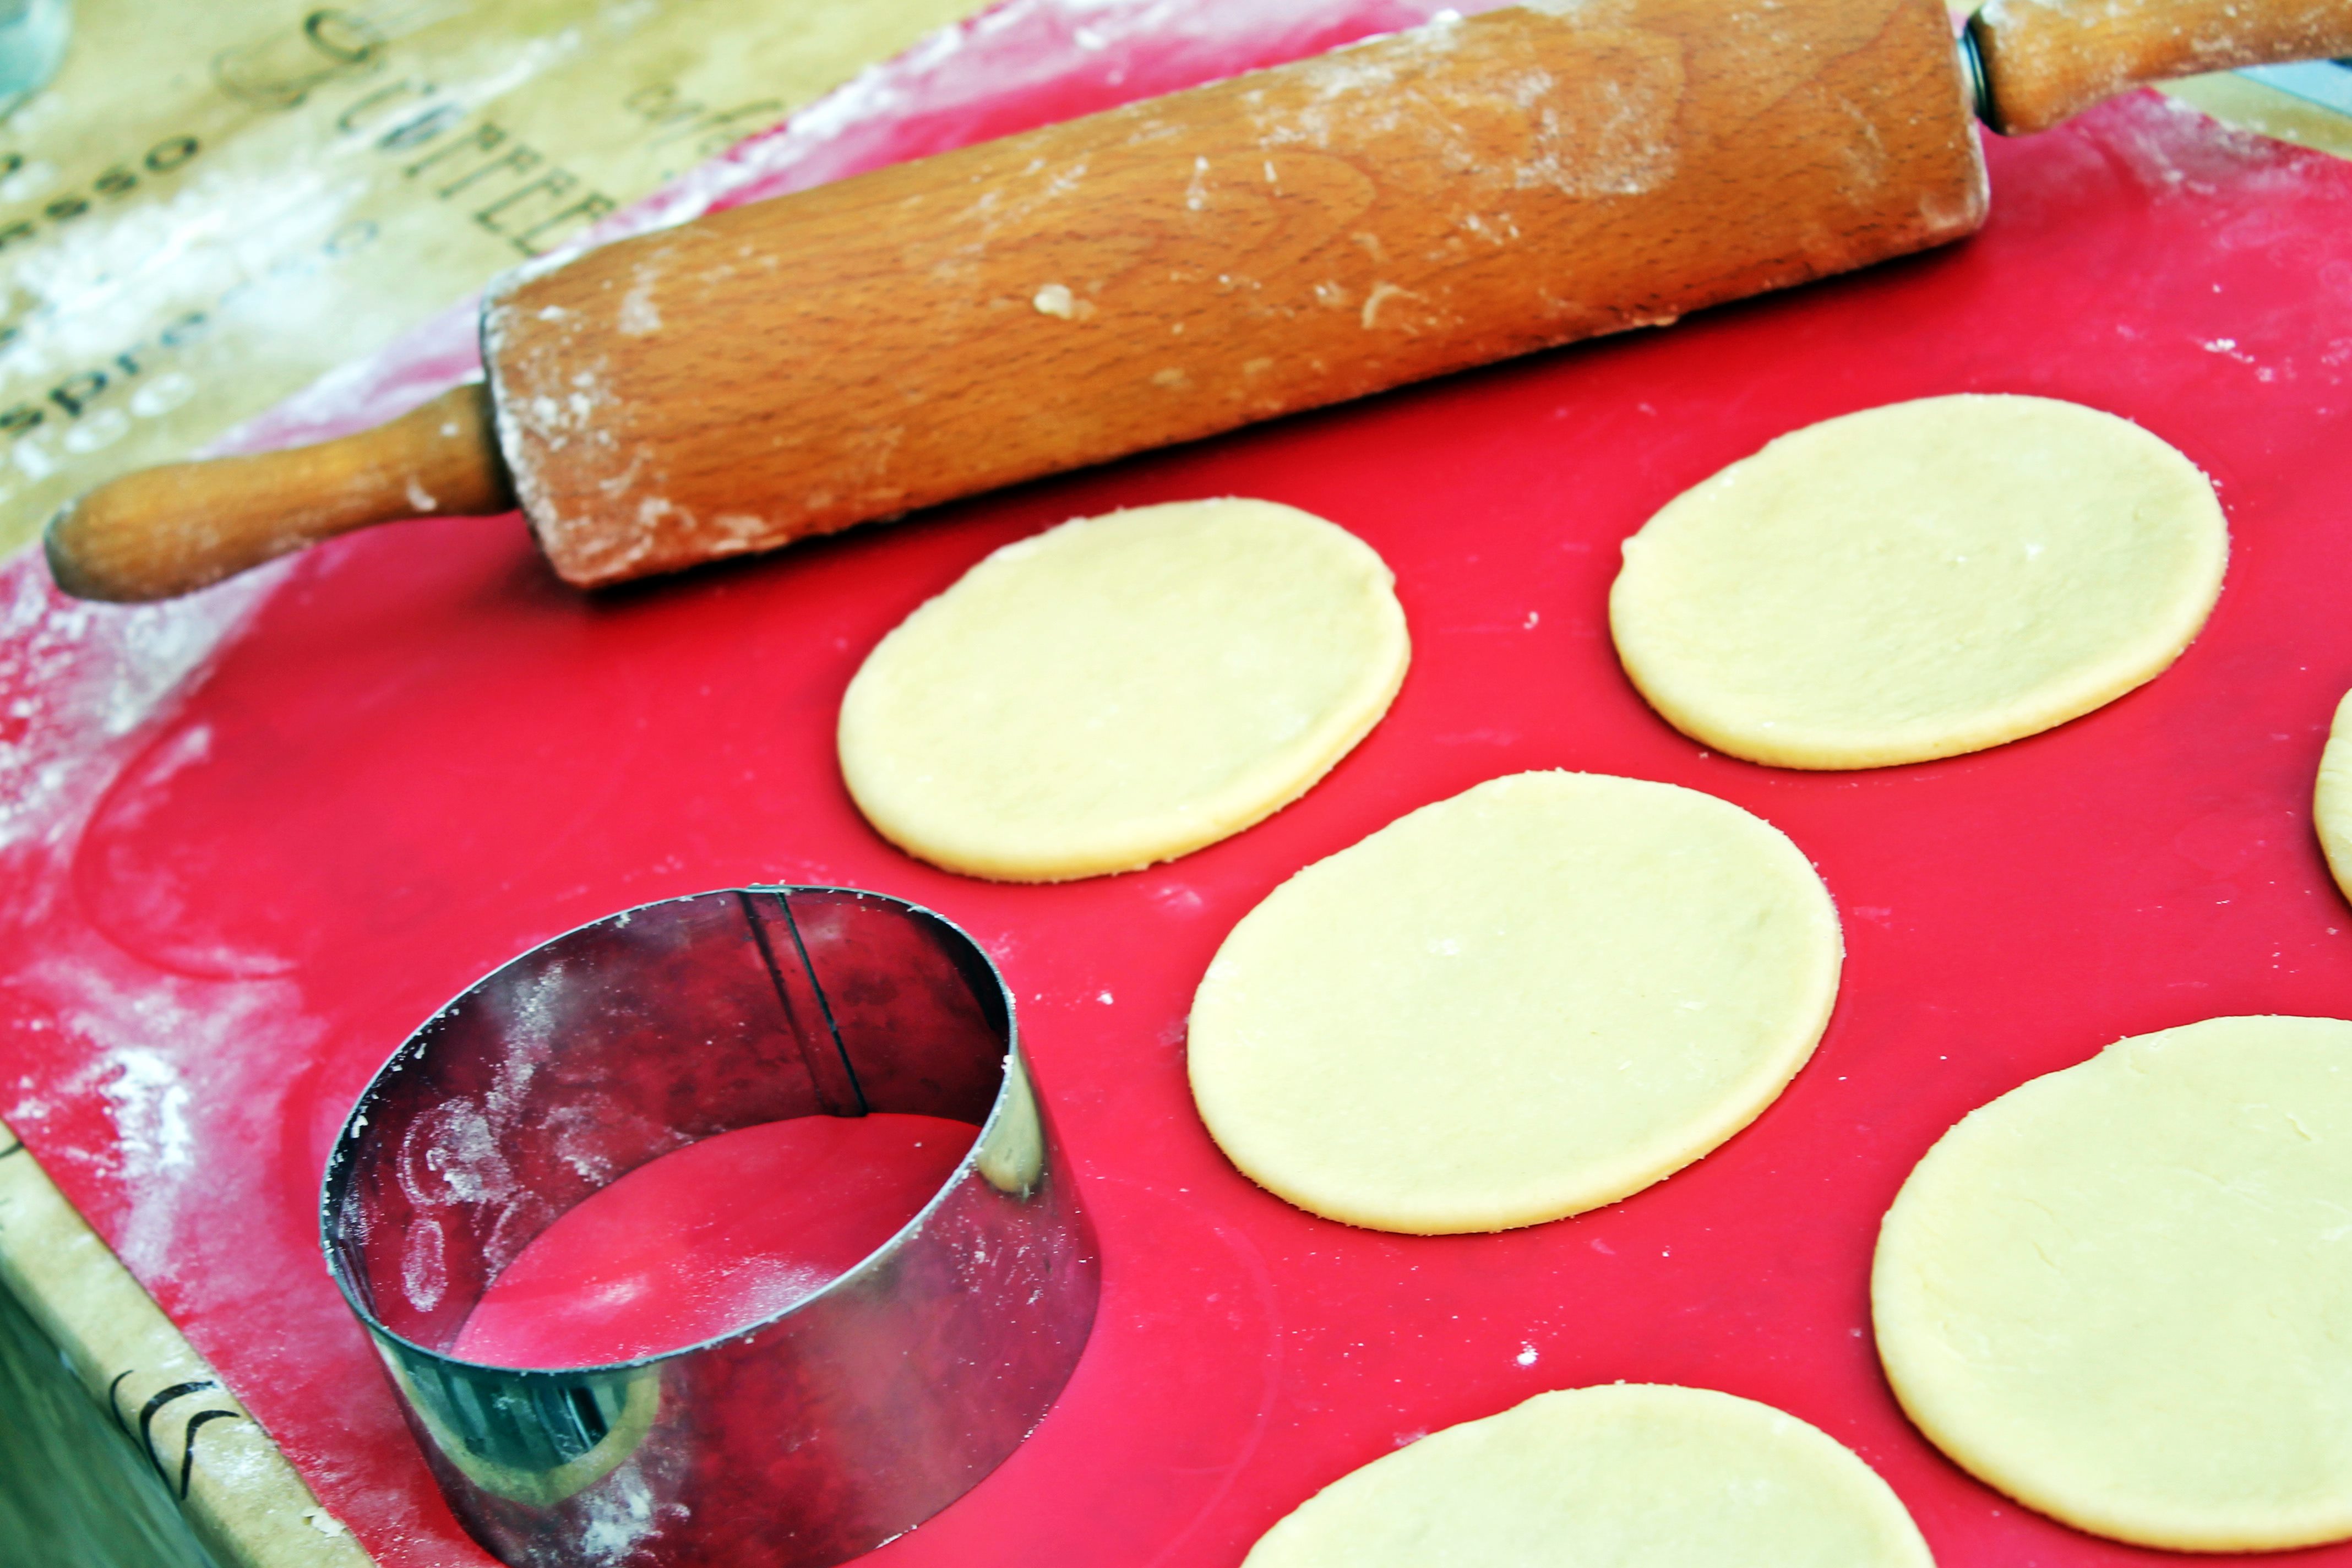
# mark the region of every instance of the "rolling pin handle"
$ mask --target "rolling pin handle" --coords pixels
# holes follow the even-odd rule
[[[2099,102],[2138,87],[2197,73],[2352,55],[2352,5],[2339,0],[1991,0],[1968,21],[1962,60],[1975,84],[1979,117],[1998,132],[2008,136],[2044,130]]]
[[[478,381],[458,387],[377,428],[320,444],[251,456],[173,465],[123,475],[59,510],[44,531],[45,553],[58,587],[75,597],[118,602],[150,602],[191,592],[305,546],[375,523],[429,515],[488,515],[511,510],[517,505],[493,430],[488,393]]]

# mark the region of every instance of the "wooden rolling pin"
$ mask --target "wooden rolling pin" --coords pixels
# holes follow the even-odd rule
[[[483,306],[487,386],[466,385],[377,430],[302,449],[152,469],[116,479],[59,512],[46,535],[52,572],[68,593],[118,601],[170,597],[352,528],[424,514],[524,511],[559,574],[586,587],[691,565],[1596,334],[1671,321],[1687,311],[1954,240],[1981,225],[1988,195],[1971,111],[2003,130],[2036,129],[2132,85],[2203,69],[2352,52],[2352,0],[1993,0],[1956,47],[1941,0],[1555,0],[1384,37],[1320,57],[710,216],[500,280]]]

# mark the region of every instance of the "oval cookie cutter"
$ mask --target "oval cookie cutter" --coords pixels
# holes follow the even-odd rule
[[[978,944],[939,915],[881,894],[831,888],[753,887],[649,903],[585,925],[521,955],[469,988],[415,1033],[372,1080],[336,1141],[323,1182],[321,1226],[328,1267],[385,1363],[411,1428],[459,1521],[491,1552],[519,1568],[752,1563],[824,1568],[869,1550],[938,1512],[997,1467],[1040,1420],[1072,1373],[1095,1318],[1100,1264],[1091,1231],[1018,1048],[1010,993]],[[790,1117],[906,1111],[977,1123],[979,1136],[936,1196],[864,1261],[777,1313],[701,1343],[614,1364],[555,1369],[487,1366],[452,1353],[467,1317],[501,1268],[561,1214],[631,1170],[700,1138]]]

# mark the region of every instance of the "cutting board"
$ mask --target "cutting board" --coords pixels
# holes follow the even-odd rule
[[[22,558],[0,580],[0,1111],[383,1563],[483,1563],[442,1505],[316,1252],[316,1182],[339,1118],[410,1028],[488,967],[576,923],[636,902],[751,881],[845,882],[939,909],[996,955],[1105,1249],[1102,1314],[1076,1377],[1029,1443],[967,1498],[872,1559],[878,1567],[1223,1568],[1305,1496],[1417,1436],[1552,1389],[1624,1378],[1715,1387],[1784,1407],[1855,1448],[1902,1495],[1947,1568],[2157,1563],[2022,1510],[1950,1466],[1904,1421],[1869,1342],[1865,1273],[1878,1218],[1916,1159],[1968,1109],[2126,1035],[2245,1011],[2352,1016],[2352,910],[2325,874],[2307,807],[2324,731],[2352,657],[2352,166],[2221,129],[2162,99],[2137,96],[2036,139],[1990,146],[1995,216],[1975,241],[1861,275],[648,585],[586,598],[555,584],[514,520],[396,525],[321,548],[261,583],[149,611],[62,604]],[[1184,1019],[1192,990],[1224,932],[1275,884],[1407,811],[1508,771],[1600,770],[1708,790],[1773,822],[1812,856],[1840,905],[1850,954],[1836,1015],[1812,1063],[1748,1131],[1659,1186],[1591,1215],[1495,1237],[1412,1238],[1352,1230],[1296,1211],[1238,1176],[1205,1137],[1184,1088]],[[1620,542],[1676,492],[1795,426],[1894,400],[1953,392],[2029,392],[2116,411],[2172,441],[2215,479],[2233,535],[2227,585],[2207,630],[2154,684],[2058,731],[1978,755],[1873,773],[1797,774],[1711,755],[1650,713],[1614,661],[1604,611]],[[835,770],[832,723],[845,683],[879,636],[991,550],[1073,515],[1224,493],[1270,497],[1341,522],[1395,568],[1415,661],[1390,718],[1305,799],[1237,838],[1153,870],[1051,888],[986,885],[910,861],[863,825]],[[1360,33],[1393,7],[1268,36],[1189,31],[1090,48],[1055,6],[1015,5],[1009,26],[1061,29],[1021,68],[963,81],[945,111],[887,94],[736,195],[1019,126]],[[2352,1545],[2270,1560],[2352,1564]],[[440,374],[427,353],[379,383]]]

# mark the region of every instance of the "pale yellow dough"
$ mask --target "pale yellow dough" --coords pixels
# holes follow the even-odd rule
[[[2034,733],[2093,710],[2162,672],[2199,632],[2221,589],[2228,551],[2224,519],[2209,483],[2185,457],[2134,424],[2077,405],[2029,396],[1961,395],[1904,403],[1835,418],[1784,436],[1675,499],[1628,541],[1611,599],[1612,630],[1627,673],[1654,708],[1683,732],[1736,757],[1800,769],[1866,768],[1960,754]]]
[[[1964,1468],[2023,1503],[2091,1532],[2154,1547],[2213,1552],[2281,1549],[2352,1536],[2352,1022],[2260,1016],[2216,1019],[2117,1042],[2084,1064],[2031,1081],[1969,1114],[1934,1146],[1910,1176],[1884,1222],[1872,1278],[1881,1359],[1900,1402],[1927,1436]]]
[[[1248,827],[1301,795],[1372,729],[1400,688],[1410,655],[1391,573],[1370,548],[1331,522],[1271,501],[1233,499],[1165,504],[1070,521],[996,551],[882,639],[850,684],[841,708],[837,744],[845,779],[859,808],[885,837],[925,860],[977,877],[1047,882],[1134,868],[1189,852]]]
[[[1670,1385],[1614,1384],[1540,1394],[1503,1414],[1438,1431],[1331,1484],[1276,1525],[1246,1556],[1245,1568],[1933,1568],[1929,1551],[1896,1495],[1861,1459],[1819,1429],[1769,1406],[1720,1393]]]
[[[1723,800],[1674,785],[1603,775],[1541,772],[1501,777],[1407,816],[1280,885],[1229,933],[1198,989],[1190,1017],[1191,1087],[1211,1134],[1243,1173],[1297,1205],[1357,1226],[1422,1234],[1491,1231],[1559,1218],[1624,1197],[1699,1158],[1755,1118],[1793,1076],[1817,1044],[1833,1005],[1843,952],[1835,907],[1804,855],[1777,829]]]
[[[2336,710],[2330,735],[2321,759],[2315,793],[2315,822],[2322,847],[2336,881],[2347,899],[2352,899],[2352,693],[2347,693]]]

